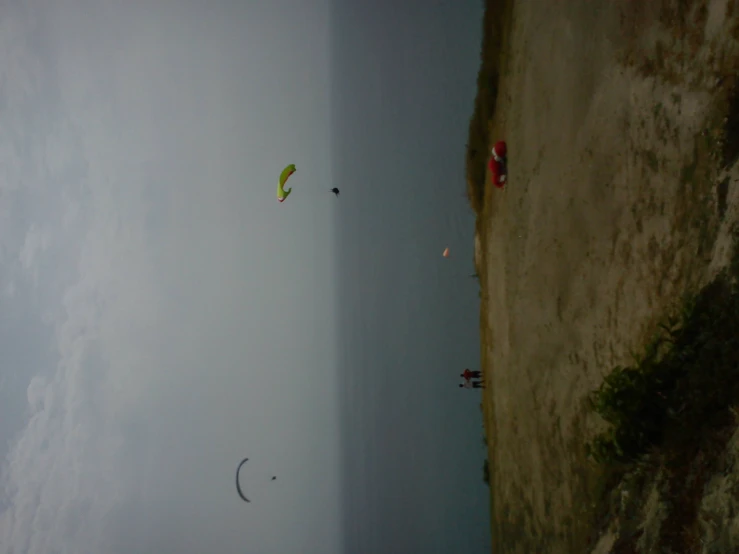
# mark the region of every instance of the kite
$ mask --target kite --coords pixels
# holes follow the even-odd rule
[[[292,189],[284,189],[284,186],[290,176],[296,171],[296,167],[293,163],[284,168],[280,175],[278,183],[277,192],[277,200],[282,203],[290,194]]]
[[[493,185],[498,188],[502,188],[505,186],[507,179],[507,146],[504,140],[496,142],[491,151],[491,157],[488,164],[488,167],[491,173],[492,181]]]
[[[242,500],[248,503],[252,503],[250,499],[246,497],[240,485],[240,472],[242,467],[250,458],[244,458],[237,467],[236,474],[236,485],[237,491]],[[276,476],[272,476],[271,481],[275,481],[277,478]]]
[[[240,486],[239,477],[239,473],[242,467],[248,460],[248,458],[244,458],[240,463],[237,468],[236,477],[236,483],[237,491],[239,495],[245,502],[250,503],[250,501],[244,494]]]

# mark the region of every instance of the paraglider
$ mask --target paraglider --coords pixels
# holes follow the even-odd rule
[[[488,164],[491,174],[493,185],[499,188],[503,188],[507,180],[507,146],[504,140],[496,142],[491,151],[491,157]]]
[[[331,192],[335,194],[336,197],[338,197],[340,192],[338,188],[335,187],[331,189]]]
[[[245,502],[250,503],[250,501],[244,494],[240,486],[239,475],[241,468],[248,460],[248,458],[244,458],[240,463],[237,468],[236,475],[236,483],[237,491],[239,495]]]
[[[251,501],[244,493],[240,483],[240,472],[245,463],[250,459],[248,458],[244,458],[237,467],[236,474],[236,485],[237,491],[242,500],[248,503],[251,503]],[[278,478],[276,476],[272,476],[270,481],[274,481]]]
[[[286,189],[283,187],[291,175],[296,171],[296,167],[293,163],[284,168],[280,175],[278,183],[277,192],[277,200],[282,203],[288,197],[291,192],[292,188]]]

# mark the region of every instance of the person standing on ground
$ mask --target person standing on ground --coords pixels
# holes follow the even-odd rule
[[[465,369],[463,373],[459,375],[465,379],[465,380],[469,380],[473,378],[481,378],[481,372],[479,371],[472,371],[468,369]]]

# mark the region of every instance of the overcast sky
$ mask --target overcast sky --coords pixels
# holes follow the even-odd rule
[[[461,553],[490,551],[489,493],[484,484],[482,468],[486,452],[483,441],[479,392],[458,389],[459,374],[466,366],[476,370],[480,360],[478,287],[472,275],[474,218],[465,198],[464,161],[468,124],[476,91],[482,12],[481,2],[452,0],[334,0],[332,31],[332,102],[334,177],[343,189],[337,219],[340,377],[342,438],[342,514],[344,551],[351,554]],[[444,259],[441,252],[448,246],[452,257]]]
[[[0,197],[2,375],[0,425],[6,456],[0,550],[17,554],[87,553],[334,552],[338,544],[338,426],[336,396],[336,340],[332,225],[333,197],[317,193],[331,180],[328,77],[328,6],[320,1],[280,0],[253,2],[34,0],[3,7],[0,17]],[[286,163],[296,163],[296,194],[282,206],[275,199],[276,178]],[[235,493],[235,466],[244,455],[252,458],[242,472],[253,503],[246,506]]]
[[[487,544],[487,489],[482,485],[479,395],[456,388],[458,371],[478,361],[477,290],[466,276],[471,272],[472,218],[463,200],[463,152],[478,66],[480,3],[408,1],[394,10],[390,2],[306,0],[235,1],[155,0],[30,0],[11,2],[0,11],[0,393],[0,429],[3,491],[0,500],[0,554],[117,554],[407,552],[458,552],[459,546]],[[282,205],[275,201],[276,178],[286,163],[295,163],[294,194]],[[241,480],[253,503],[242,503],[234,488],[235,465],[247,455]],[[391,499],[417,512],[399,520],[397,511],[378,516]],[[448,244],[458,258],[456,264],[439,256]],[[372,445],[380,458],[358,467]],[[336,183],[343,191],[338,200],[327,191]]]

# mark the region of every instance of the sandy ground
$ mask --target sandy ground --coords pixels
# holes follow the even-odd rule
[[[727,75],[739,49],[730,34],[739,16],[726,17],[727,1],[694,2],[707,10],[695,13],[696,33],[677,33],[669,17],[669,2],[647,3],[605,0],[515,2],[492,140],[506,139],[509,151],[509,185],[503,191],[488,186],[475,253],[482,286],[482,365],[485,372],[484,412],[491,472],[493,552],[584,552],[597,469],[584,458],[583,446],[596,421],[585,410],[583,399],[615,364],[627,363],[683,293],[704,284],[726,261],[731,244],[729,232],[738,215],[739,193],[735,169],[727,187],[717,187],[717,141],[725,112],[718,108],[733,84]]]

